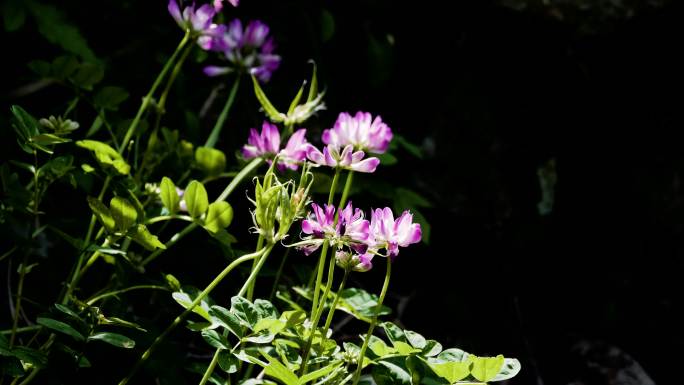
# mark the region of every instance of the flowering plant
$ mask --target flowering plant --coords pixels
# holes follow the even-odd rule
[[[343,113],[318,136],[303,127],[324,108],[315,66],[307,90],[303,84],[285,112],[278,111],[262,88],[281,64],[269,27],[262,21],[217,23],[219,13],[231,11],[221,2],[185,5],[169,0],[168,12],[185,34],[121,133],[111,129],[105,111],[116,111],[129,94],[115,87],[101,87],[91,99],[97,113],[87,134],[69,117],[73,107],[56,117],[38,119],[22,107],[12,105],[12,127],[27,158],[2,165],[3,196],[0,207],[2,223],[22,224],[26,237],[19,237],[1,257],[15,264],[17,278],[10,325],[0,336],[3,373],[13,383],[27,384],[37,378],[48,378],[54,361],[84,368],[91,366],[88,356],[94,344],[103,343],[130,350],[122,370],[121,385],[145,375],[139,373],[181,327],[197,332],[203,354],[188,357],[197,382],[257,384],[435,384],[480,383],[510,379],[521,369],[518,360],[501,356],[480,357],[456,348],[444,349],[440,343],[380,319],[391,311],[384,303],[395,263],[401,265],[405,250],[422,241],[424,227],[409,209],[361,208],[351,203],[355,174],[373,174],[384,164],[381,156],[389,151],[395,133],[381,117],[367,112]],[[196,145],[163,125],[167,98],[190,53],[196,49],[215,53],[228,65],[204,67],[206,76],[229,75],[233,85],[204,145]],[[163,274],[154,265],[192,236],[213,241],[215,254],[224,256],[217,273],[201,290],[180,282],[189,271],[181,270]],[[55,285],[55,300],[38,310],[28,308],[22,289],[55,241],[70,244],[72,259],[63,286]],[[232,135],[246,140],[234,162],[218,146],[242,77],[250,77],[255,97],[266,117],[259,129],[237,129]],[[56,182],[67,180],[88,212],[82,226],[64,225],[43,203]],[[140,324],[125,299],[133,292],[150,297],[161,291],[180,305],[176,318]],[[47,64],[52,72],[87,95],[98,82],[56,72],[70,64],[80,72],[89,65],[67,58]],[[384,268],[383,286],[377,295],[358,287],[347,287],[349,276]],[[331,323],[343,311],[366,329],[358,338],[344,338]],[[307,277],[298,283],[282,274],[287,263],[309,267]],[[193,250],[185,256],[188,269],[211,257]],[[230,295],[216,290],[224,281],[236,286]],[[109,270],[110,280],[86,281]],[[264,266],[275,259],[277,270],[267,275]],[[246,190],[249,202],[241,201],[236,189]],[[233,220],[248,213],[252,221]],[[379,326],[384,332],[384,339],[374,334]],[[74,228],[84,232],[79,239]],[[105,125],[108,136],[99,129]]]

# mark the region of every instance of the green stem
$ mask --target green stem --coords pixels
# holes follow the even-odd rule
[[[340,210],[342,210],[347,202],[347,200],[351,187],[353,180],[354,171],[350,170],[348,173],[345,184],[337,211],[337,215],[339,215]]]
[[[340,292],[344,289],[350,270],[351,269],[345,269],[344,275],[342,280],[338,288],[337,292],[335,296],[332,304],[326,317],[325,325],[323,331],[327,331],[330,327],[337,304],[340,296]]]
[[[260,165],[263,160],[260,158],[255,158],[249,163],[233,178],[228,186],[224,190],[217,199],[217,201],[222,201],[226,199],[232,192],[242,181],[246,176],[250,174]]]
[[[20,315],[24,281],[26,274],[26,264],[28,260],[28,252],[24,257],[19,273],[19,279],[16,297],[16,301],[14,311],[13,323],[9,341],[9,348],[11,349],[13,346],[17,331],[19,318]]]
[[[315,314],[318,308],[319,296],[319,292],[322,281],[323,271],[325,267],[325,263],[327,255],[329,244],[326,239],[323,244],[320,256],[318,261],[317,268],[316,279],[314,289],[311,313],[311,316]],[[335,194],[337,187],[340,171],[339,169],[336,169],[332,180],[327,203],[328,205],[332,205]]]
[[[213,148],[218,140],[219,136],[229,112],[232,105],[235,99],[239,85],[241,77],[238,75],[235,80],[232,87],[228,98],[223,108],[204,146],[205,147]]]
[[[145,351],[128,375],[118,383],[121,385],[126,385],[147,360],[161,342],[183,321],[204,298],[236,267],[242,263],[258,257],[270,251],[272,245],[253,253],[244,255],[231,263],[220,273],[214,279],[193,301],[186,309],[186,310],[177,317],[173,321],[154,341],[150,347]]]
[[[124,137],[118,150],[118,154],[123,154],[131,138],[141,119],[142,115],[147,108],[154,93],[157,89],[175,61],[177,57],[185,46],[191,39],[190,31],[188,30],[172,55],[168,60],[154,82],[146,96],[145,96],[135,117],[128,129]]]
[[[363,368],[363,363],[365,355],[369,342],[371,336],[377,323],[378,314],[382,307],[389,284],[391,273],[391,267],[392,265],[391,258],[387,258],[387,268],[385,278],[379,299],[376,307],[375,314],[372,319],[357,360],[358,362],[352,385],[357,385]]]
[[[146,221],[145,220],[145,224],[153,224],[159,222],[177,219],[185,221],[192,222],[192,218],[190,216],[184,215],[162,215],[164,216],[160,216],[154,217]]]
[[[114,296],[125,293],[130,291],[137,290],[149,289],[154,290],[163,290],[167,291],[170,289],[167,287],[155,285],[139,285],[137,286],[133,286],[123,289],[113,291],[101,294],[94,297],[87,301],[87,304],[92,306],[95,303],[107,297]]]
[[[254,290],[256,277],[248,287],[247,290],[246,298],[250,301],[252,301]],[[256,249],[260,249],[263,245],[264,241],[264,238],[261,234],[258,238]],[[259,260],[255,259],[252,266],[250,274],[254,272],[257,268],[258,263],[259,265]]]
[[[30,325],[32,326],[27,326],[19,328],[16,328],[15,333],[20,333],[30,331],[38,330],[42,328],[42,326],[38,325]],[[0,334],[4,335],[11,334],[12,330],[10,329],[11,330],[6,330],[0,331]]]
[[[257,264],[253,267],[249,277],[240,290],[236,296],[243,296],[253,284],[260,270],[264,264],[274,245],[273,244],[269,244],[263,254],[258,260]],[[201,385],[205,385],[208,380],[211,376],[215,368],[218,361],[218,357],[221,350],[217,348],[208,367],[207,368],[199,384]],[[263,237],[260,237],[258,243],[261,242],[263,243]],[[224,337],[227,331],[228,330],[224,331]]]
[[[187,225],[184,229],[177,233],[172,236],[169,241],[165,243],[165,249],[158,248],[154,251],[146,258],[141,262],[141,267],[144,267],[150,263],[154,260],[165,251],[170,248],[196,228],[198,227],[198,224],[193,222]]]
[[[269,297],[269,301],[272,301],[275,294],[277,290],[277,286],[279,282],[286,263],[288,257],[290,252],[291,248],[287,248],[283,257],[280,264],[275,277],[274,280],[273,287],[271,293]]]

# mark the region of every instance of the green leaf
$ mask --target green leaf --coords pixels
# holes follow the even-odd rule
[[[179,207],[180,198],[175,185],[171,179],[167,177],[163,177],[160,186],[160,196],[163,204],[171,214],[175,213]]]
[[[437,359],[442,361],[459,362],[464,362],[469,360],[470,354],[460,349],[456,348],[452,348],[442,351],[437,357]]]
[[[420,349],[424,349],[426,346],[427,341],[426,340],[423,336],[418,333],[408,330],[404,330],[404,334],[409,343],[415,348]]]
[[[86,90],[92,90],[94,85],[100,82],[104,76],[104,72],[103,67],[97,64],[85,62],[80,65],[78,70],[72,78],[74,84]]]
[[[110,211],[119,231],[125,232],[135,224],[137,220],[138,214],[135,208],[127,199],[118,196],[114,196],[110,202]]]
[[[24,7],[21,1],[5,1],[2,6],[3,22],[4,27],[6,32],[12,32],[17,30],[23,26],[25,22],[26,16],[26,12]]]
[[[261,87],[257,79],[253,75],[252,77],[253,85],[255,94],[262,107],[264,111],[270,119],[274,122],[282,122],[284,119],[284,115],[279,112],[272,104],[268,99]]]
[[[272,334],[277,334],[284,329],[288,325],[285,321],[278,319],[263,318],[258,321],[255,325],[253,329],[254,333],[257,333],[264,330],[268,330]]]
[[[77,58],[71,55],[64,55],[54,59],[51,64],[52,72],[53,76],[58,79],[63,81],[74,74],[79,68],[80,64]]]
[[[386,361],[379,361],[379,370],[373,372],[373,377],[378,385],[392,384],[393,385],[411,385],[411,377],[406,369],[392,362]]]
[[[271,302],[263,299],[257,299],[253,302],[260,319],[275,319],[279,317],[278,311]]]
[[[47,134],[43,133],[30,138],[30,142],[35,145],[42,146],[46,146],[60,144],[67,143],[71,141],[70,139],[63,138],[57,135],[53,134]],[[50,151],[47,152],[51,153]]]
[[[95,56],[84,38],[76,27],[66,21],[64,15],[56,6],[39,3],[39,2],[32,1],[25,3],[35,19],[38,26],[38,31],[51,43],[58,45],[68,52],[76,54],[87,60],[95,60]]]
[[[376,355],[381,358],[395,353],[395,350],[391,348],[381,339],[375,336],[371,336],[368,344],[368,348]]]
[[[147,330],[143,328],[139,325],[133,322],[128,321],[117,317],[110,317],[112,316],[105,317],[104,315],[100,315],[98,319],[98,325],[111,325],[130,328],[138,330],[138,331],[147,332]]]
[[[203,330],[201,333],[202,336],[207,343],[213,347],[219,349],[231,349],[230,345],[226,338],[221,335],[215,330]]]
[[[237,316],[246,325],[251,329],[255,326],[259,319],[259,315],[255,306],[251,302],[244,298],[239,296],[235,296],[231,298],[231,312]]]
[[[299,380],[299,384],[302,385],[315,380],[324,376],[330,373],[342,365],[342,362],[337,362],[339,363],[329,364],[317,370],[310,372],[303,376]]]
[[[12,350],[12,354],[17,358],[38,368],[43,368],[47,366],[48,362],[48,358],[46,354],[37,350],[22,346],[17,346]]]
[[[420,352],[422,351],[413,347],[407,343],[406,342],[398,341],[393,341],[394,348],[395,348],[398,354],[403,355],[409,355]]]
[[[500,371],[504,364],[504,357],[501,355],[494,357],[474,357],[471,371],[471,375],[477,380],[482,382],[486,382],[490,381],[495,378]]]
[[[116,231],[117,229],[116,223],[110,209],[99,200],[92,197],[88,197],[87,199],[89,206],[95,215],[98,220],[103,226],[107,231],[112,233]]]
[[[427,357],[431,357],[439,354],[442,350],[442,345],[438,342],[434,340],[427,340],[425,345],[423,349],[423,356]]]
[[[428,363],[428,365],[436,375],[445,379],[451,384],[452,384],[465,378],[471,373],[469,368],[471,363],[468,361],[466,362],[452,362],[432,363]]]
[[[88,337],[88,341],[94,340],[98,340],[109,344],[117,347],[129,349],[133,348],[135,345],[135,341],[123,335],[115,333],[107,332],[99,332],[95,333]]]
[[[207,147],[198,147],[195,152],[195,161],[201,170],[210,176],[217,175],[224,171],[226,167],[226,157],[224,153],[218,149]]]
[[[40,325],[48,328],[68,335],[72,337],[78,341],[85,341],[85,337],[79,332],[71,326],[63,322],[50,318],[38,317],[36,322]]]
[[[82,321],[84,320],[75,312],[68,307],[64,305],[56,303],[54,305],[57,310],[77,320]]]
[[[151,234],[145,225],[141,224],[135,225],[128,234],[133,240],[142,246],[146,249],[150,251],[157,249],[166,249],[165,244],[160,241],[157,236]]]
[[[503,366],[497,374],[491,381],[502,381],[507,380],[516,376],[521,370],[521,366],[520,362],[516,359],[509,358],[505,358]]]
[[[289,327],[302,324],[306,319],[306,312],[299,310],[291,310],[289,311],[285,311],[280,317],[280,319],[286,321],[286,327]]]
[[[12,121],[12,125],[18,137],[18,143],[25,152],[32,153],[33,149],[29,144],[31,138],[40,134],[38,121],[29,113],[19,106],[14,105],[10,108],[13,115]]]
[[[204,228],[212,233],[216,233],[229,226],[233,218],[233,210],[230,204],[224,201],[212,202],[208,207],[208,211],[204,223]]]
[[[387,336],[394,345],[397,342],[402,342],[406,343],[407,341],[406,337],[402,329],[390,322],[385,322],[380,325],[384,331]]]
[[[218,363],[220,368],[226,372],[230,374],[237,372],[239,362],[237,358],[228,350],[223,350],[219,352],[218,359]]]
[[[120,87],[110,86],[106,86],[101,89],[96,93],[93,101],[96,106],[106,109],[111,110],[115,110],[119,108],[117,107],[129,97],[129,93],[124,89]]]
[[[313,101],[317,98],[318,94],[318,89],[317,70],[317,66],[316,64],[313,60],[309,61],[313,64],[312,75],[309,90],[307,99],[307,103],[309,103]]]
[[[183,307],[186,309],[190,308],[190,306],[196,296],[191,296],[190,294],[183,292],[173,292],[172,295],[173,299]],[[191,310],[212,323],[213,319],[209,313],[209,309],[210,307],[205,298],[197,305]]]
[[[234,314],[231,311],[220,306],[215,305],[210,307],[209,314],[216,319],[217,323],[226,328],[240,339],[243,338],[244,334],[242,330],[243,326],[241,320]]]
[[[130,167],[119,153],[106,143],[93,140],[82,140],[75,142],[77,146],[93,151],[96,158],[101,165],[107,165],[112,167],[119,173],[126,176],[130,171]]]
[[[304,82],[301,86],[291,103],[288,110],[287,115],[291,115],[292,114],[299,103],[303,94],[304,88],[306,84],[306,82]]]
[[[269,364],[265,368],[265,374],[281,381],[286,385],[300,385],[299,379],[294,372],[293,372],[285,366],[277,359],[265,354],[264,353],[264,357],[268,360]]]
[[[339,292],[340,298],[338,302],[338,308],[351,314],[357,318],[367,322],[376,314],[377,301],[378,299],[377,295],[369,293],[362,289],[358,288],[348,288]],[[384,315],[391,314],[391,310],[388,306],[383,305],[376,315]]]
[[[253,333],[243,339],[243,341],[250,342],[257,344],[264,344],[272,342],[276,336],[268,330],[262,330],[259,332]],[[270,320],[273,321],[279,321],[277,320]]]
[[[207,192],[202,183],[194,180],[187,185],[184,196],[187,208],[189,213],[192,218],[197,218],[203,215],[207,210],[209,204]]]

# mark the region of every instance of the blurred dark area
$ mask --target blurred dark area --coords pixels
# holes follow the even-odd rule
[[[500,353],[521,359],[523,370],[510,384],[676,384],[680,352],[684,349],[684,283],[684,167],[683,68],[684,4],[676,1],[425,1],[421,2],[367,1],[244,0],[236,10],[227,5],[223,18],[261,19],[270,25],[284,63],[264,88],[275,105],[286,106],[311,69],[308,59],[316,60],[327,107],[308,126],[310,139],[333,124],[338,112],[363,110],[381,115],[394,131],[422,148],[422,160],[400,149],[397,164],[380,168],[378,175],[393,186],[414,189],[433,204],[421,210],[431,225],[430,243],[402,251],[397,259],[388,304],[398,310],[395,321],[443,344],[483,355]],[[132,95],[122,110],[133,116],[136,105],[183,34],[167,13],[165,1],[64,1],[58,6],[78,29],[106,68],[104,83],[126,87]],[[25,64],[35,59],[50,60],[62,51],[41,38],[29,20],[21,30],[3,33],[2,120],[8,120],[10,104],[19,104],[38,116],[57,114],[65,109],[70,91],[52,85],[24,93],[37,77]],[[205,78],[201,66],[217,61],[197,51],[171,93],[166,124],[197,144],[207,134],[221,106],[213,106],[195,128],[184,133],[185,109],[199,111],[220,79]],[[244,82],[220,146],[231,157],[247,138],[247,130],[263,120],[250,87]],[[181,244],[179,254],[208,255],[207,271],[185,268],[182,261],[164,262],[159,269],[202,285],[220,263],[208,245],[189,242]],[[2,160],[21,155],[11,130],[0,131]],[[351,279],[371,291],[380,290],[384,268]],[[365,192],[351,198],[371,208],[392,204]],[[69,214],[69,205],[52,203],[54,208]],[[302,256],[290,257],[293,262],[305,262]],[[79,118],[93,119],[86,110]],[[228,87],[216,91],[224,98]],[[246,236],[246,226],[235,235]],[[74,205],[87,212],[81,201]]]

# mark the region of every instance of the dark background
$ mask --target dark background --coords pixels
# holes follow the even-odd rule
[[[327,108],[307,127],[314,133],[331,125],[339,111],[365,110],[380,115],[395,131],[423,148],[422,161],[399,149],[399,164],[381,168],[378,174],[395,185],[416,190],[434,205],[421,210],[432,226],[430,243],[402,251],[397,261],[388,302],[399,309],[396,321],[449,347],[456,346],[480,355],[502,353],[522,360],[523,371],[511,384],[648,384],[644,377],[617,381],[627,372],[645,374],[658,384],[676,383],[684,337],[681,324],[684,221],[682,106],[682,5],[675,2],[591,2],[575,1],[443,2],[244,0],[237,10],[226,6],[225,17],[259,18],[270,24],[284,62],[265,89],[276,105],[286,105],[303,79],[310,75],[307,59],[316,59]],[[182,36],[167,13],[164,1],[64,1],[59,4],[106,66],[106,83],[127,87],[132,96],[122,110],[131,116],[158,69]],[[33,59],[50,60],[61,52],[38,35],[29,21],[20,31],[4,34],[3,119],[10,104],[20,104],[40,116],[63,111],[68,91],[50,86],[24,97],[13,91],[37,78],[24,64]],[[187,66],[171,96],[167,125],[183,131],[183,109],[198,110],[218,80],[202,77],[200,60],[217,63],[197,53]],[[263,120],[245,82],[220,147],[230,154],[245,140],[247,129]],[[536,204],[543,198],[537,169],[555,161],[555,199],[550,213],[541,216]],[[215,273],[214,267],[189,273],[181,262],[163,262],[159,268],[200,285]],[[198,128],[183,134],[197,144],[207,133],[221,106],[215,106]],[[383,268],[353,279],[372,291],[380,289]],[[18,155],[11,131],[2,129],[2,153]],[[384,206],[392,203],[368,196],[352,198],[370,207]],[[193,245],[180,246],[180,252],[211,254],[212,248]],[[635,369],[632,358],[644,368]]]

